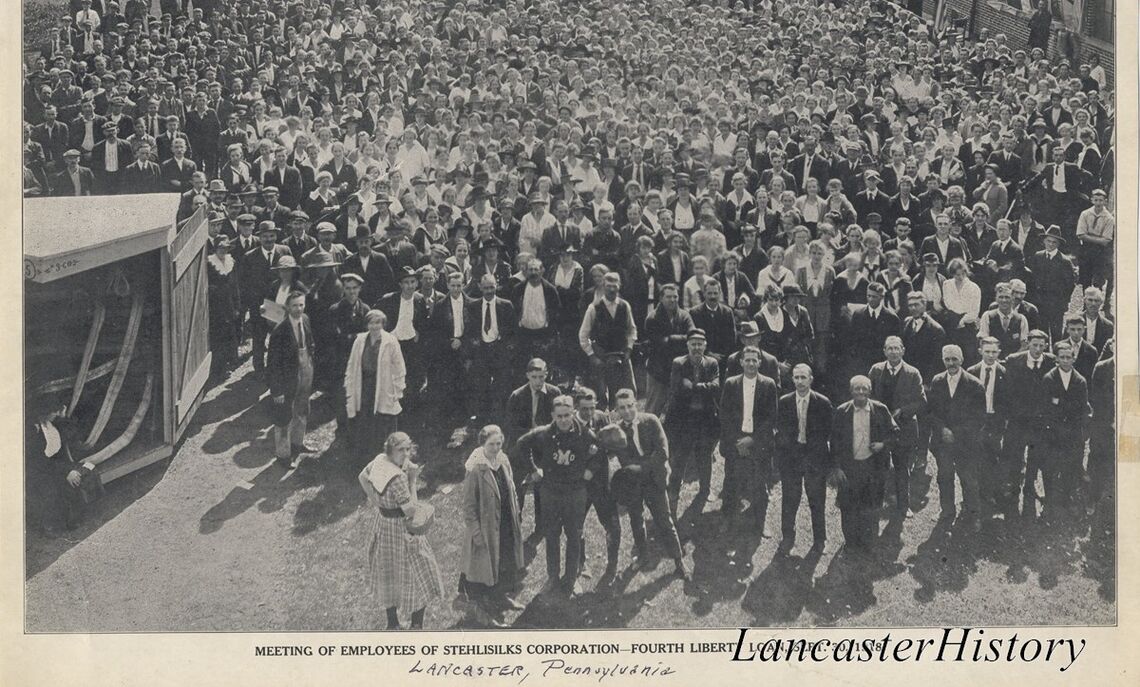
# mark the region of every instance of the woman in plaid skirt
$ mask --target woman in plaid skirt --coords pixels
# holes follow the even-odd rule
[[[411,629],[422,629],[425,609],[428,602],[442,595],[442,580],[436,559],[425,536],[409,534],[406,523],[414,516],[417,505],[412,493],[418,468],[410,460],[416,449],[409,436],[401,431],[388,436],[383,451],[359,474],[359,480],[376,512],[369,547],[370,576],[373,589],[387,613],[387,630],[400,629],[398,609],[411,610]]]

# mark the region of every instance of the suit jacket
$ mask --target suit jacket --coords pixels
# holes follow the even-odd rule
[[[643,330],[645,339],[648,343],[648,357],[646,365],[647,373],[658,381],[665,382],[669,379],[673,359],[684,354],[686,350],[687,332],[694,327],[688,310],[678,307],[675,315],[670,317],[665,308],[659,307],[647,316]]]
[[[956,443],[972,440],[977,431],[981,428],[985,413],[985,394],[980,380],[963,369],[960,376],[954,396],[950,397],[947,372],[941,372],[933,378],[928,396],[928,416],[933,430],[932,441],[941,443],[941,429],[948,428],[954,432]]]
[[[360,253],[354,253],[345,260],[341,268],[341,273],[353,273],[365,280],[361,288],[360,299],[370,306],[375,306],[383,295],[395,292],[398,288],[393,271],[385,255],[371,250],[367,270],[363,266]]]
[[[1092,423],[1110,431],[1115,424],[1115,364],[1112,356],[1097,363],[1092,377],[1088,384],[1089,402],[1093,412]]]
[[[665,422],[671,425],[689,424],[699,418],[703,425],[702,430],[717,422],[720,394],[720,380],[719,367],[715,358],[706,354],[698,364],[686,354],[672,360]],[[686,388],[681,384],[685,379],[692,382],[692,388]]]
[[[1044,392],[1042,385],[1045,374],[1055,367],[1055,361],[1051,353],[1045,352],[1037,371],[1031,370],[1029,366],[1029,351],[1020,351],[1007,356],[1003,362],[1008,380],[1008,395],[1017,402],[1009,404],[1008,413],[1011,419],[1025,421],[1042,417],[1045,409],[1043,404]]]
[[[276,325],[270,335],[267,352],[266,374],[271,396],[285,396],[285,408],[290,408],[297,388],[299,362],[298,357],[298,345],[290,317],[286,318]],[[314,339],[308,316],[303,314],[300,320],[307,346],[313,356]]]
[[[917,368],[903,361],[897,373],[898,377],[892,402],[888,404],[885,399],[885,383],[888,373],[888,364],[885,360],[872,366],[869,374],[872,384],[872,397],[888,405],[900,426],[904,421],[911,420],[924,409],[927,400],[921,373]]]
[[[514,306],[510,301],[496,296],[492,302],[495,312],[499,331],[500,341],[510,342],[517,328],[517,316]],[[469,344],[477,346],[482,344],[482,338],[483,312],[485,299],[480,298],[469,302],[469,321],[472,326],[465,328],[465,336]]]
[[[1095,337],[1091,341],[1092,346],[1098,353],[1102,353],[1105,349],[1105,345],[1109,340],[1114,338],[1114,324],[1102,314],[1097,314]]]
[[[694,327],[701,328],[706,332],[708,353],[723,358],[728,356],[736,347],[736,331],[735,316],[732,309],[720,302],[715,309],[710,309],[706,303],[693,308],[689,311]]]
[[[805,191],[805,166],[809,168],[808,178],[816,178],[820,189],[825,188],[830,174],[830,165],[825,158],[817,152],[812,155],[810,166],[806,165],[807,154],[800,154],[789,161],[787,166],[795,180],[795,187],[797,194]]]
[[[988,420],[992,417],[996,418],[1003,426],[1009,415],[1009,408],[1011,404],[1020,401],[1010,396],[1011,382],[1010,376],[1003,363],[999,362],[995,365],[996,371],[996,377],[994,381],[994,392],[993,397],[994,415],[986,418]],[[985,385],[985,369],[983,363],[979,362],[966,370],[983,384],[983,392]],[[983,393],[983,413],[985,413],[985,398]]]
[[[883,346],[887,336],[901,335],[901,323],[898,316],[883,304],[879,309],[878,317],[873,319],[868,305],[854,305],[848,329],[849,341],[848,355],[859,364],[859,372],[864,373],[876,362],[883,359]]]
[[[541,238],[538,257],[548,264],[556,264],[558,255],[565,246],[569,245],[580,251],[582,244],[579,227],[572,224],[567,224],[565,230],[567,239],[563,240],[560,228],[556,225],[549,226],[544,230]]]
[[[538,393],[538,405],[534,423],[532,420],[532,400],[529,382],[516,389],[509,395],[506,406],[506,423],[503,428],[509,444],[513,444],[524,434],[538,426],[547,425],[552,422],[553,400],[562,393],[560,389],[552,384],[546,383]]]
[[[1016,153],[1001,151],[993,151],[988,158],[987,164],[997,166],[998,178],[1008,186],[1015,187],[1022,181],[1022,173],[1023,161]]]
[[[945,276],[949,261],[958,258],[967,259],[967,251],[964,242],[960,239],[951,235],[948,238],[948,242],[946,254],[942,254],[936,236],[932,235],[923,239],[921,246],[919,250],[919,255],[924,255],[927,253],[933,253],[939,256],[941,263],[939,270]]]
[[[753,435],[758,449],[771,456],[775,443],[775,432],[777,420],[779,393],[775,380],[758,374],[753,395],[752,416]],[[744,397],[743,390],[744,378],[742,374],[728,377],[724,384],[719,404],[721,439],[722,446],[730,446],[742,436],[743,409]]]
[[[272,267],[279,263],[282,257],[292,254],[289,248],[283,245],[275,244],[272,250],[271,261],[267,260],[263,250],[260,245],[256,246],[243,254],[237,264],[243,304],[248,307],[255,307],[261,303],[263,293],[276,282]]]
[[[454,315],[450,306],[450,297],[447,293],[433,308],[428,325],[432,342],[438,346],[450,349],[450,345],[454,332]],[[467,334],[472,328],[478,326],[472,319],[472,299],[461,293],[462,309],[462,332],[460,353],[464,352],[467,341]]]
[[[125,170],[133,161],[133,152],[129,143],[121,139],[116,139],[119,172],[114,173],[116,178],[111,178],[111,173],[107,172],[104,165],[106,152],[107,140],[102,140],[95,144],[91,157],[91,168],[98,185],[102,185],[104,193],[116,193],[119,189],[119,182],[125,175]]]
[[[1074,368],[1071,373],[1068,389],[1065,389],[1060,374],[1060,368],[1056,367],[1044,375],[1042,386],[1045,424],[1050,434],[1051,443],[1067,445],[1071,447],[1082,445],[1084,436],[1092,412],[1088,400],[1089,396],[1087,380]]]
[[[1099,351],[1092,346],[1087,340],[1082,340],[1079,347],[1075,347],[1076,357],[1074,364],[1074,368],[1088,381],[1091,377],[1094,368],[1100,357]],[[1069,342],[1072,346],[1072,341],[1067,338],[1063,340]]]
[[[1029,293],[1033,302],[1043,308],[1067,306],[1076,283],[1072,261],[1059,249],[1051,260],[1043,249],[1027,259],[1027,266],[1032,272],[1032,279]],[[1045,323],[1051,327],[1057,323]],[[1051,318],[1059,313],[1050,313]]]
[[[831,433],[829,443],[834,462],[840,469],[855,463],[854,452],[854,401],[847,401],[836,408],[832,415]],[[884,448],[877,453],[873,452],[867,461],[871,461],[879,468],[886,468],[889,452],[894,442],[899,430],[888,408],[880,402],[868,399],[871,411],[869,444],[883,442]]]
[[[70,196],[74,195],[74,189],[71,178],[65,168],[63,171],[52,175],[49,186],[51,195],[56,196]],[[94,176],[91,170],[87,167],[79,166],[78,171],[80,186],[80,191],[79,195],[92,195],[94,184]]]
[[[691,264],[691,259],[688,253],[681,253],[681,271],[678,275],[674,269],[673,263],[668,250],[657,253],[658,274],[657,277],[659,284],[671,283],[680,286],[692,275]]]
[[[540,283],[546,310],[547,329],[551,329],[559,324],[561,320],[561,301],[556,287],[544,278]],[[527,283],[524,281],[512,287],[510,299],[520,320],[523,313],[523,304]]]
[[[123,188],[133,193],[154,193],[162,191],[161,171],[158,164],[150,161],[136,161],[127,166],[124,171],[125,178]]]
[[[70,135],[68,125],[58,120],[49,126],[46,122],[33,126],[31,138],[42,145],[45,155],[45,160],[49,162],[62,162],[63,153],[69,148]]]
[[[834,466],[829,446],[829,441],[832,430],[833,405],[826,396],[813,390],[809,394],[805,432],[807,441],[806,450],[811,464],[803,466],[808,471],[828,471]],[[798,442],[799,424],[796,391],[780,396],[778,403],[776,426],[776,440],[782,454],[787,455]]]
[[[388,331],[394,331],[398,321],[401,303],[401,293],[397,291],[382,296],[374,306],[384,312],[387,318]],[[413,319],[412,324],[417,335],[423,340],[423,336],[427,330],[429,315],[428,305],[422,293],[417,292],[413,293]]]
[[[858,216],[859,222],[865,225],[869,214],[873,212],[878,213],[882,218],[886,218],[890,214],[891,202],[891,198],[880,189],[876,189],[873,195],[868,190],[864,190],[855,195],[852,202]]]
[[[301,173],[295,166],[288,165],[282,169],[274,168],[267,171],[264,177],[266,185],[272,185],[277,187],[279,191],[279,203],[291,208],[298,208],[303,198],[303,189]]]
[[[81,147],[85,133],[84,119],[80,116],[72,120],[69,126],[69,147],[82,151]],[[92,140],[96,144],[103,140],[104,136],[102,130],[102,126],[106,119],[100,115],[95,114],[92,119],[93,133]]]
[[[665,490],[669,474],[669,446],[664,428],[657,416],[647,413],[638,412],[630,428],[626,430],[624,423],[620,423],[627,436],[626,448],[615,452],[622,466],[638,465],[642,466],[643,474],[648,473],[652,482],[657,489]]]
[[[163,161],[160,166],[160,176],[163,189],[172,192],[182,193],[192,188],[191,179],[193,173],[197,171],[197,164],[187,157],[183,159],[181,170],[173,158]]]
[[[942,346],[946,343],[946,333],[942,326],[937,323],[929,313],[924,313],[921,329],[915,330],[917,323],[914,317],[908,317],[902,329],[901,337],[905,348],[907,358],[920,372],[924,381],[931,380],[943,367],[941,355]]]

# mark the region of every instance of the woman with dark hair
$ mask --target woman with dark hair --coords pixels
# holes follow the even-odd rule
[[[763,350],[773,355],[781,364],[781,369],[785,366],[788,345],[792,328],[788,320],[787,312],[783,308],[784,299],[782,287],[769,284],[764,289],[762,298],[763,304],[753,319],[758,325],[760,332],[760,342]]]
[[[411,610],[411,629],[423,629],[426,605],[442,595],[442,578],[433,552],[424,534],[431,519],[432,505],[418,502],[414,490],[420,467],[412,462],[417,448],[406,433],[396,432],[387,437],[381,453],[359,473],[358,479],[376,513],[369,545],[370,580],[374,592],[387,613],[387,630],[400,630],[399,609]]]
[[[473,450],[465,465],[466,472],[463,484],[463,513],[466,531],[463,543],[459,589],[461,596],[472,602],[471,609],[475,620],[484,625],[503,628],[502,614],[508,610],[518,610],[523,607],[508,595],[525,572],[518,500],[509,459],[503,450],[504,434],[498,425],[486,425],[480,432],[478,438],[480,446]]]
[[[978,318],[981,306],[981,291],[979,286],[970,279],[970,272],[966,261],[960,258],[954,258],[949,262],[947,270],[950,278],[943,283],[943,299],[945,306],[945,318],[943,323],[947,333],[948,341],[961,347],[967,367],[979,361],[977,337],[978,331]]]
[[[213,242],[213,253],[207,256],[208,296],[209,310],[208,340],[213,353],[212,372],[216,374],[227,374],[237,364],[240,327],[240,303],[234,258],[230,254],[232,244],[227,236],[219,236]]]

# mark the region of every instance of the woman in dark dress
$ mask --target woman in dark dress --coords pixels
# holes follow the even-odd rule
[[[240,323],[240,307],[234,258],[230,255],[231,243],[227,237],[221,236],[214,240],[214,252],[207,257],[209,320],[208,337],[212,354],[212,374],[226,374],[237,364]]]

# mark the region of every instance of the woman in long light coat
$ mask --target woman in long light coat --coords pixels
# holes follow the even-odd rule
[[[405,388],[405,364],[399,342],[392,333],[385,331],[386,317],[382,311],[370,310],[365,317],[367,331],[357,335],[351,349],[345,371],[346,414],[349,420],[349,451],[360,460],[368,459],[376,454],[385,438],[397,430],[397,419],[402,410],[401,401]]]
[[[463,509],[466,532],[463,542],[459,591],[472,601],[475,619],[483,624],[502,627],[501,615],[507,610],[523,608],[507,595],[524,573],[524,562],[519,507],[510,463],[503,449],[504,434],[497,425],[488,425],[479,432],[479,447],[474,450],[465,464],[466,472],[463,487],[464,504]]]

